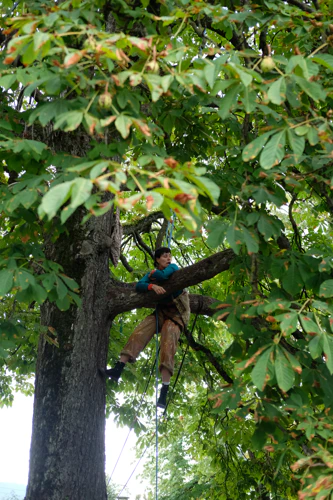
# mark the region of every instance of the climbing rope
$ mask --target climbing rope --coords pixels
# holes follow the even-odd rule
[[[171,243],[173,233],[175,217],[175,213],[173,211],[167,227],[165,237],[166,245],[169,249],[171,245]]]
[[[155,476],[156,474],[155,481],[155,496],[156,500],[158,500],[158,412],[157,408],[158,394],[158,383],[159,379],[158,364],[158,358],[159,344],[158,335],[159,331],[158,310],[157,306],[155,311],[156,319],[156,356],[155,369],[156,369],[155,373],[156,377],[155,384],[156,399],[155,408],[155,463],[156,467]]]
[[[114,473],[118,464],[124,449],[129,438],[130,434],[134,427],[134,424],[137,419],[137,415],[139,412],[144,401],[152,376],[154,372],[156,360],[156,355],[154,361],[154,362],[150,371],[150,374],[148,379],[143,393],[141,397],[137,411],[133,418],[130,426],[129,431],[123,445],[121,450],[114,467],[109,478],[108,485],[112,479]]]
[[[156,500],[158,499],[158,429],[160,421],[166,414],[167,409],[169,405],[173,398],[168,398],[167,404],[164,410],[162,415],[158,418],[157,406],[158,388],[158,355],[159,351],[158,346],[158,335],[156,335],[157,341],[156,345],[157,351],[154,364],[156,371],[156,394],[155,417],[155,431],[152,435],[143,452],[137,462],[129,477],[123,487],[121,491],[117,494],[117,498],[122,494],[140,463],[151,444],[154,437],[155,437],[155,447],[156,469],[155,483]],[[181,363],[179,367],[175,381],[172,387],[172,396],[174,395],[174,391],[177,383],[179,379],[181,372],[185,359],[187,353],[189,348],[189,344],[187,344]],[[196,314],[194,321],[191,328],[190,335],[192,335],[197,321],[198,316],[202,308],[203,303],[201,303]],[[156,313],[156,331],[158,331],[158,313]]]

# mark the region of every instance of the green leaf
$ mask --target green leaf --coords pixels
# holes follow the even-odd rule
[[[303,281],[300,272],[296,263],[293,260],[286,273],[283,277],[281,281],[283,286],[285,290],[293,296],[297,294],[302,290],[303,286]]]
[[[65,282],[66,286],[75,292],[78,292],[79,288],[79,286],[77,282],[73,279],[63,274],[60,275],[61,279]]]
[[[221,99],[221,103],[219,105],[219,109],[218,114],[222,119],[226,119],[228,116],[231,109],[234,105],[236,103],[239,92],[239,85],[237,84],[232,86],[231,86],[225,96]]]
[[[38,213],[43,216],[43,212],[48,215],[50,221],[56,214],[59,208],[69,199],[73,181],[68,181],[57,185],[49,190],[43,198],[40,206],[38,209]]]
[[[333,341],[332,337],[326,334],[324,335],[323,336],[323,350],[325,354],[327,367],[331,375],[333,374]]]
[[[228,65],[232,71],[233,73],[237,73],[241,81],[245,87],[248,87],[251,83],[253,79],[253,76],[245,70],[245,68],[239,64],[236,64],[232,62],[231,61]]]
[[[270,141],[266,145],[260,156],[260,164],[263,169],[269,169],[279,164],[279,163],[283,158],[285,153],[284,146],[285,148],[286,130],[282,130],[271,137]]]
[[[66,296],[68,292],[68,290],[62,279],[57,276],[56,279],[56,288],[57,294],[60,300],[63,300]]]
[[[34,276],[29,272],[23,269],[19,269],[16,273],[15,278],[15,282],[16,286],[18,286],[20,290],[24,290],[28,288],[31,284],[33,286],[36,284]]]
[[[54,129],[62,128],[65,132],[72,131],[78,128],[80,125],[83,119],[84,113],[80,111],[71,111],[58,115],[58,116],[54,124]]]
[[[243,239],[242,232],[240,224],[236,223],[229,227],[226,234],[226,238],[231,247],[237,255],[239,254],[241,247],[243,243]]]
[[[323,335],[317,335],[313,338],[312,338],[308,345],[309,350],[312,358],[315,359],[319,357],[322,353],[323,347]]]
[[[32,189],[26,189],[22,191],[16,195],[20,204],[26,208],[29,208],[38,198],[38,191],[35,189],[30,188]]]
[[[274,347],[272,346],[267,349],[259,356],[253,369],[251,373],[251,378],[255,386],[261,391],[263,391],[266,385],[270,378],[268,364],[269,366],[270,358],[271,354]]]
[[[287,337],[291,335],[297,328],[298,320],[298,314],[295,312],[289,312],[276,316],[276,319],[281,322],[280,325],[281,332]]]
[[[9,74],[11,75],[6,75],[1,77],[0,80],[0,86],[7,90],[12,87],[12,86],[16,80],[17,77],[16,74]]]
[[[285,78],[281,77],[272,84],[269,89],[267,94],[268,96],[269,101],[275,104],[279,105],[286,100],[286,89]]]
[[[307,315],[302,313],[299,317],[302,325],[306,333],[310,334],[311,335],[321,334],[321,330],[317,324]]]
[[[47,293],[45,289],[41,286],[39,284],[35,284],[33,287],[33,289],[34,297],[37,303],[41,305],[47,298]]]
[[[307,133],[307,137],[310,144],[313,146],[317,144],[318,144],[319,140],[318,132],[317,132],[316,128],[312,127],[310,127]]]
[[[292,368],[296,373],[301,374],[302,370],[301,364],[299,362],[296,357],[284,348],[282,348],[282,350],[285,356],[289,362]]]
[[[152,191],[147,191],[146,194],[146,204],[147,210],[155,209],[159,208],[162,204],[164,199],[162,195],[160,193]]]
[[[333,71],[333,55],[325,54],[317,54],[311,58],[311,60]]]
[[[288,129],[287,132],[288,140],[289,144],[293,151],[295,155],[295,162],[298,162],[300,158],[304,151],[305,145],[305,137],[296,135],[295,131],[292,129]]]
[[[80,178],[76,178],[72,183],[71,198],[70,209],[75,209],[86,201],[90,197],[93,186],[92,182],[88,179]]]
[[[210,198],[213,203],[217,204],[218,199],[220,194],[220,189],[215,182],[208,178],[203,176],[194,176],[188,175],[188,179],[193,181],[197,186],[201,188],[204,193]]]
[[[122,114],[117,117],[117,118],[115,122],[115,125],[117,129],[120,133],[121,135],[124,139],[128,137],[132,123],[132,119],[127,116],[123,114]]]
[[[266,143],[268,139],[272,134],[272,132],[266,132],[265,134],[261,135],[258,137],[253,141],[245,146],[244,151],[243,149],[242,157],[245,162],[247,162],[254,159],[261,151],[263,147]]]
[[[319,294],[320,297],[328,298],[329,297],[333,297],[333,280],[326,280],[320,285]]]
[[[281,229],[279,225],[273,217],[265,214],[261,214],[260,217],[258,224],[258,229],[262,235],[263,235],[266,242],[271,238],[275,238],[275,239],[279,237],[281,233]]]
[[[215,83],[215,73],[216,69],[215,65],[211,62],[209,63],[207,63],[204,68],[204,74],[207,82],[210,87],[213,88]]]
[[[243,240],[247,248],[248,254],[250,255],[253,253],[257,253],[259,250],[259,242],[258,237],[255,231],[253,230],[249,230],[243,226],[242,231]]]
[[[207,245],[212,248],[215,248],[223,244],[227,227],[227,226],[226,222],[218,220],[214,220],[209,223],[207,230],[209,235],[207,241]]]
[[[68,219],[75,211],[77,209],[73,208],[72,208],[68,205],[66,205],[62,210],[60,216],[61,223],[64,224]]]
[[[34,50],[34,43],[32,42],[27,45],[25,45],[24,51],[22,57],[22,61],[25,66],[27,66],[34,62],[38,54],[39,53]]]
[[[164,92],[166,93],[173,82],[174,80],[174,76],[172,75],[166,75],[161,78],[161,86]]]
[[[295,75],[293,75],[293,77],[296,82],[303,91],[313,99],[318,102],[319,101],[325,101],[327,95],[325,91],[322,87],[321,85],[316,82],[309,81]]]
[[[302,125],[300,126],[295,128],[294,131],[297,136],[302,136],[307,134],[308,132],[310,127],[307,125]]]
[[[34,35],[34,49],[36,52],[49,40],[50,36],[48,33],[45,33],[41,31],[37,31]]]
[[[60,299],[59,297],[56,301],[56,303],[57,307],[62,311],[65,311],[69,309],[71,304],[69,297],[67,295]]]
[[[227,80],[217,80],[212,90],[212,95],[215,95],[220,92],[224,92],[229,87],[238,82],[237,81],[236,79],[229,79]]]
[[[275,352],[275,362],[274,360],[275,373],[278,385],[280,389],[286,392],[290,390],[294,383],[295,378],[295,374],[292,367],[290,363],[283,353],[283,352],[279,346],[277,346]]]
[[[257,101],[256,103],[257,96],[255,92],[249,89],[251,88],[247,87],[244,87],[242,100],[246,113],[249,114],[253,112],[256,109],[257,105]]]
[[[11,290],[13,285],[13,271],[11,270],[4,269],[0,271],[0,296],[1,298]]]

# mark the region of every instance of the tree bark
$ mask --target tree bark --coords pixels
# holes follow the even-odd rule
[[[98,367],[106,365],[109,332],[111,324],[104,291],[109,279],[109,250],[99,244],[98,237],[101,231],[110,234],[113,220],[113,213],[111,212],[100,218],[91,220],[88,228],[79,225],[79,217],[73,220],[68,236],[63,233],[56,243],[47,245],[47,257],[60,263],[68,274],[81,284],[82,307],[62,312],[52,303],[46,303],[42,309],[42,323],[56,329],[59,347],[52,345],[42,335],[39,344],[36,374],[33,427],[30,460],[29,481],[25,500],[106,500],[105,467],[105,383],[98,373]]]

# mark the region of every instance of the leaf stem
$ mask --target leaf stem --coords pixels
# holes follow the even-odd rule
[[[88,112],[90,108],[93,103],[93,102],[98,94],[98,92],[95,92],[95,93],[89,103],[86,109],[85,108],[85,113],[87,113]]]
[[[307,58],[310,58],[315,54],[320,51],[320,50],[328,45],[327,41],[326,43],[323,44],[312,52]]]

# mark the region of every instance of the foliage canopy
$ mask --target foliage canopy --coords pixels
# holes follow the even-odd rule
[[[0,362],[2,367],[1,400],[7,404],[11,398],[8,369],[24,387],[24,376],[34,370],[34,346],[40,333],[57,346],[57,331],[38,325],[39,306],[49,300],[63,311],[80,306],[79,284],[64,272],[64,265],[45,257],[45,244],[55,243],[61,233],[75,231],[74,218],[78,213],[83,223],[119,206],[124,230],[159,210],[149,229],[123,231],[122,265],[111,271],[115,280],[135,280],[150,260],[163,219],[177,214],[174,257],[183,265],[213,255],[217,250],[233,249],[229,270],[198,287],[200,292],[220,300],[213,319],[199,319],[199,340],[211,350],[233,382],[224,383],[201,352],[189,354],[164,439],[165,471],[161,481],[162,498],[254,498],[295,498],[324,500],[333,494],[333,409],[333,261],[332,257],[333,175],[332,95],[333,47],[332,3],[326,2],[258,0],[257,4],[192,0],[138,1],[70,0],[59,3],[48,0],[24,3],[2,1],[0,72],[0,205],[1,217],[0,272],[1,321]],[[131,386],[137,373],[133,368],[124,379],[125,402],[120,409],[112,390],[109,405],[122,423],[131,418],[133,397]],[[122,331],[112,331],[111,356],[115,357],[133,323],[131,315],[125,317]]]

